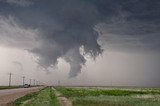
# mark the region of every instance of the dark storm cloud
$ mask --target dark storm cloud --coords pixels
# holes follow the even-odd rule
[[[94,58],[103,52],[100,46],[97,41],[99,36],[104,38],[105,42],[110,39],[107,35],[111,34],[116,36],[112,39],[116,41],[115,42],[119,41],[119,37],[123,39],[120,43],[127,42],[126,38],[135,41],[135,39],[143,39],[139,41],[145,44],[151,44],[155,41],[152,46],[156,48],[159,47],[159,37],[160,21],[160,2],[157,0],[109,0],[37,0],[32,2],[32,5],[18,7],[6,2],[2,2],[0,5],[0,13],[4,16],[9,15],[18,18],[19,22],[25,28],[39,29],[38,30],[41,34],[36,35],[35,39],[36,45],[32,44],[34,46],[29,51],[39,57],[38,63],[46,69],[51,66],[57,65],[57,59],[61,57],[65,59],[71,66],[70,75],[72,77],[76,76],[80,71],[82,67],[86,61],[83,54],[80,53],[80,48],[84,48],[83,49],[84,54],[90,54]],[[35,35],[36,32],[33,30],[31,35]],[[156,33],[156,36],[150,36]]]
[[[140,50],[145,51],[143,50],[159,51],[160,49],[160,41],[159,43],[160,37],[160,1],[156,0],[153,1],[149,0],[133,0],[135,1],[127,0],[121,0],[116,3],[111,4],[111,14],[113,15],[105,16],[106,17],[110,17],[102,23],[98,25],[96,25],[96,27],[100,34],[102,38],[101,38],[104,42],[108,42],[109,46],[113,48],[120,49],[135,50]]]
[[[23,6],[28,6],[32,4],[33,4],[32,0],[0,0],[0,1],[8,3],[12,5]]]

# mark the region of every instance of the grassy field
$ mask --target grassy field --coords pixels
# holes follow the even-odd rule
[[[57,87],[56,89],[72,101],[73,106],[160,106],[160,89],[145,89],[147,88],[141,89],[105,89],[81,88],[71,88]]]
[[[9,89],[20,88],[20,86],[10,86],[12,87],[6,86],[0,86],[0,90],[7,89]]]
[[[60,102],[56,99],[58,98],[56,97],[53,89],[49,87],[46,88],[38,92],[29,94],[21,98],[16,100],[13,104],[13,106],[60,106],[59,103]]]

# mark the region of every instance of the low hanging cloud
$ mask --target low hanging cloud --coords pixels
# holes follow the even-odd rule
[[[19,6],[7,5],[10,3],[17,5],[15,1],[19,4],[18,0],[7,0],[11,2],[5,2],[6,9],[0,3],[0,13],[2,14],[0,18],[0,45],[6,45],[12,47],[16,47],[22,49],[27,49],[31,53],[38,57],[38,64],[47,70],[49,66],[54,66],[58,63],[57,59],[61,58],[65,59],[70,65],[70,77],[77,76],[80,71],[82,67],[86,63],[85,54],[89,55],[93,58],[95,58],[102,53],[101,45],[97,42],[98,38],[102,38],[106,44],[109,40],[109,43],[113,44],[122,45],[123,47],[118,46],[119,49],[123,48],[124,46],[129,44],[133,45],[137,40],[142,44],[146,46],[152,44],[152,48],[156,48],[159,47],[159,40],[160,38],[155,36],[153,37],[150,35],[159,35],[160,19],[158,14],[160,13],[160,6],[159,0],[151,1],[147,0],[127,0],[129,1],[123,0],[62,0],[36,0],[32,5],[25,8]],[[21,0],[24,1],[32,1],[30,0]],[[147,10],[148,6],[151,9]],[[130,43],[132,40],[134,43]],[[80,48],[83,49],[81,52]],[[137,45],[135,48],[139,47]]]
[[[26,28],[22,25],[19,24],[21,23],[18,23],[14,17],[10,16],[6,17],[4,16],[0,16],[0,43],[1,45],[5,45],[9,47],[14,47],[24,49],[30,49],[36,45],[36,38],[39,33],[37,29],[34,29]]]

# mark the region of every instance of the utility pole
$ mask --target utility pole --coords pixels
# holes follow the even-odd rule
[[[111,88],[113,86],[112,79],[111,81]]]
[[[38,81],[36,81],[36,86],[38,86]]]
[[[25,83],[25,76],[21,77],[23,78],[23,87]]]
[[[31,87],[31,83],[32,79],[30,79],[30,85]]]
[[[58,86],[60,86],[60,80],[58,80]]]
[[[9,88],[11,86],[11,82],[12,76],[14,74],[10,73],[9,74]]]
[[[35,85],[35,78],[34,80],[34,87]]]

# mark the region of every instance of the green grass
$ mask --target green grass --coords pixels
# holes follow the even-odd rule
[[[87,96],[89,97],[76,97],[72,98],[73,104],[73,106],[160,106],[160,101],[155,100],[155,98],[148,98],[150,99],[142,98],[136,98],[129,96],[101,96],[97,97],[93,96],[94,97]]]
[[[160,92],[158,91],[154,91],[152,90],[148,91],[140,90],[142,91],[131,90],[115,89],[108,90],[98,89],[85,89],[83,88],[79,89],[71,88],[57,87],[56,89],[61,92],[64,96],[69,97],[75,97],[79,96],[77,97],[92,96],[98,96],[102,95],[117,96],[125,96],[134,95],[141,94],[139,95],[146,94],[160,94]]]
[[[13,103],[13,106],[60,106],[59,103],[59,102],[56,97],[53,90],[49,87],[46,88],[36,93],[32,93],[25,96],[17,100]]]
[[[73,106],[160,106],[160,89],[123,89],[109,89],[111,90],[99,89],[75,88],[71,88],[57,87],[56,89],[72,101]]]

